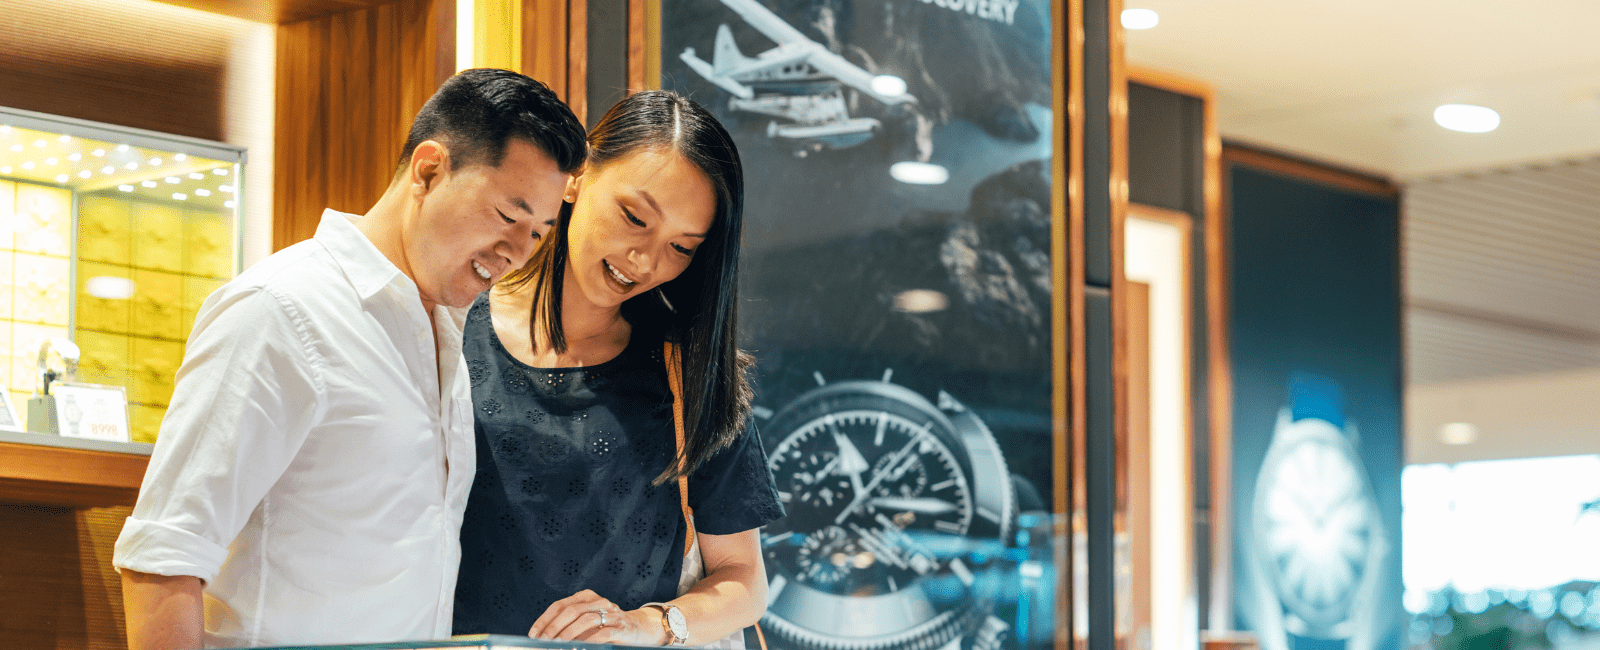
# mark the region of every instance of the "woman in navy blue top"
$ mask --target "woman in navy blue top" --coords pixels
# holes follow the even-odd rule
[[[750,358],[736,347],[737,262],[742,216],[742,176],[737,151],[727,133],[705,109],[668,91],[637,93],[612,108],[590,135],[590,156],[584,170],[569,183],[561,214],[530,264],[479,298],[470,310],[463,338],[475,405],[478,466],[463,525],[454,632],[524,634],[540,638],[640,645],[707,644],[756,622],[766,607],[766,584],[757,528],[783,515],[757,432],[747,427],[750,393],[745,377]],[[685,474],[705,576],[680,595],[679,583],[687,529],[680,503],[678,476]],[[680,351],[685,442],[678,453],[663,342],[673,342]],[[501,216],[530,218],[506,205]]]

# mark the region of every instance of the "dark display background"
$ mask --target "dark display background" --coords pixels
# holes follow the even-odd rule
[[[735,136],[745,166],[746,198],[741,315],[741,344],[758,356],[757,422],[770,453],[789,432],[773,430],[771,417],[822,384],[887,378],[937,405],[942,391],[968,409],[991,431],[1009,472],[1015,496],[1004,539],[976,539],[943,557],[959,557],[980,577],[967,591],[929,587],[935,609],[958,607],[940,596],[983,598],[982,613],[1005,621],[1009,629],[1000,642],[966,630],[961,647],[1050,643],[1053,570],[1037,563],[1048,556],[1048,524],[1052,479],[1050,140],[1050,3],[1018,0],[1009,21],[968,8],[965,0],[814,1],[766,0],[761,4],[814,41],[874,75],[899,76],[917,101],[913,109],[892,109],[844,86],[850,116],[877,118],[882,127],[866,142],[850,148],[809,150],[769,136],[770,117],[730,109],[730,95],[689,68],[678,56],[688,48],[710,63],[718,26],[728,24],[743,56],[752,57],[778,46],[719,0],[662,0],[662,87],[681,93],[709,108]],[[949,170],[947,183],[913,186],[890,177],[892,163],[926,161]],[[944,295],[945,308],[914,313],[895,306],[912,289]],[[767,639],[777,647],[822,647],[828,643],[794,644],[768,628]],[[873,647],[935,649],[915,640],[880,641]],[[863,640],[839,639],[832,648],[866,647]]]

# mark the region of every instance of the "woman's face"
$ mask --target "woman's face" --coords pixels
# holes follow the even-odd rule
[[[639,150],[587,171],[569,182],[570,193],[577,195],[568,232],[568,276],[586,300],[598,307],[618,309],[625,300],[644,293],[678,276],[686,269],[712,225],[715,206],[714,188],[704,173],[678,153],[667,150]]]

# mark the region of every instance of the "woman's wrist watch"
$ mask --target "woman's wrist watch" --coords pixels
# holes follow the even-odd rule
[[[667,633],[670,646],[684,646],[688,639],[689,633],[686,619],[682,612],[677,606],[666,603],[656,602],[652,602],[642,605],[646,607],[653,607],[659,609],[662,613],[662,626]]]

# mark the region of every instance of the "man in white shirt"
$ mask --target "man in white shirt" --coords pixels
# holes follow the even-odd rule
[[[384,196],[363,216],[326,211],[314,237],[262,260],[208,298],[197,317],[173,397],[132,515],[115,546],[114,565],[122,572],[128,634],[132,650],[226,646],[329,644],[449,637],[462,514],[475,469],[469,375],[461,351],[461,309],[507,272],[522,266],[558,215],[566,181],[587,156],[582,124],[544,85],[511,71],[470,69],[453,77],[426,103],[411,127],[400,165]]]

